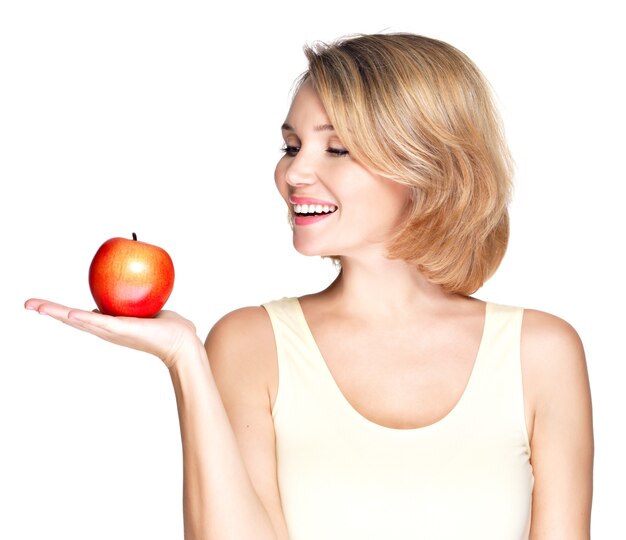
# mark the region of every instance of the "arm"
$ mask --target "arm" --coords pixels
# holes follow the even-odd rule
[[[175,391],[180,423],[183,452],[183,503],[186,540],[277,539],[268,515],[253,487],[208,364],[205,352],[200,342],[195,351],[187,351],[184,358],[179,358],[170,371]]]
[[[531,462],[535,479],[532,508],[531,540],[586,540],[590,538],[590,520],[592,496],[593,438],[591,398],[584,349],[578,334],[568,323],[557,317],[535,310],[525,310],[522,332],[522,363],[527,395],[533,405],[534,419],[531,440]]]
[[[273,331],[269,317],[264,308],[258,306],[239,309],[228,314],[215,325],[208,336],[205,345],[211,368],[240,451],[253,487],[268,515],[279,540],[286,540],[288,536],[278,488],[274,425],[271,410],[278,382],[276,350]]]
[[[204,349],[190,351],[173,366],[171,372],[177,399],[183,445],[185,538],[189,540],[204,539],[286,539],[287,535],[278,492],[273,424],[267,386],[268,376],[267,368],[272,365],[273,333],[262,307],[236,310],[219,320],[208,335]]]

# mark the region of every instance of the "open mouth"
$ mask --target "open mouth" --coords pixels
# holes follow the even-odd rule
[[[333,205],[293,205],[294,212],[295,216],[300,217],[307,217],[325,215],[333,213],[337,210],[337,207]]]

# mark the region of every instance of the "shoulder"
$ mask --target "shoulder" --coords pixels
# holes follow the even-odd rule
[[[245,306],[224,314],[213,326],[209,332],[205,342],[205,347],[211,368],[218,384],[229,380],[241,387],[246,384],[266,386],[270,384],[271,378],[275,371],[276,357],[274,335],[270,319],[265,309],[261,306]]]
[[[571,413],[580,413],[579,407],[584,404],[590,406],[590,394],[585,352],[581,338],[573,326],[562,318],[543,311],[532,309],[524,309],[521,334],[521,359],[525,391],[525,395],[530,402],[535,419],[543,417]]]
[[[261,306],[246,306],[244,307],[237,308],[222,316],[215,324],[213,328],[219,327],[222,328],[236,326],[242,324],[257,324],[264,319],[266,310]]]
[[[224,347],[237,350],[244,350],[251,346],[256,347],[264,343],[271,342],[273,333],[269,317],[265,309],[261,306],[246,306],[234,310],[225,314],[214,324],[209,333],[206,341],[207,347],[220,349]]]
[[[585,362],[584,347],[581,339],[578,333],[572,325],[558,316],[542,311],[534,309],[524,309],[521,334],[521,343],[523,358],[530,364],[547,370],[571,367]]]

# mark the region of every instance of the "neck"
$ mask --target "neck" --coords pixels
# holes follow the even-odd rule
[[[439,285],[429,282],[415,266],[401,260],[393,260],[382,257],[363,258],[341,257],[342,270],[335,280],[326,291],[336,305],[344,312],[360,319],[370,321],[391,320],[402,320],[410,317],[418,311],[436,311],[444,304],[460,299],[460,295],[447,292]]]

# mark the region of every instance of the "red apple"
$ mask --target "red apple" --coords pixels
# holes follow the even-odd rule
[[[152,317],[159,312],[168,299],[173,289],[174,279],[174,269],[172,261],[167,252],[160,247],[139,241],[133,232],[133,239],[119,238],[110,238],[96,252],[89,269],[89,283],[92,295],[99,310],[103,313],[116,316]]]

